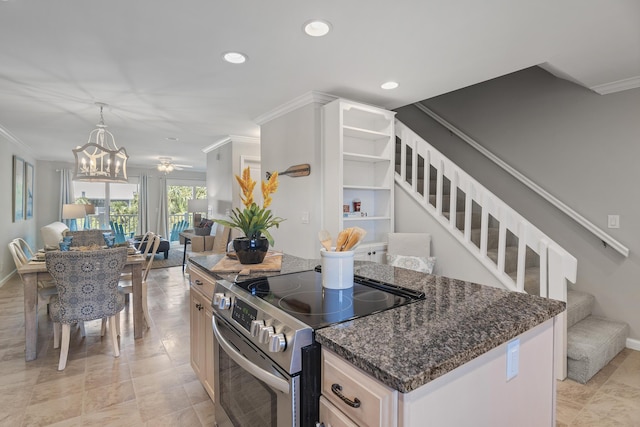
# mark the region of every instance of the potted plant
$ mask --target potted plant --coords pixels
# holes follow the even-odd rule
[[[217,219],[213,221],[240,231],[245,235],[233,240],[233,247],[241,264],[257,264],[262,262],[267,253],[269,246],[273,246],[274,242],[269,230],[272,226],[278,228],[284,218],[275,217],[268,208],[272,201],[271,195],[276,192],[278,185],[278,172],[273,173],[267,181],[262,181],[261,186],[264,206],[260,207],[254,202],[253,193],[256,183],[250,176],[250,168],[246,167],[242,173],[242,177],[235,176],[242,190],[241,199],[245,209],[236,208],[231,211],[230,219]]]

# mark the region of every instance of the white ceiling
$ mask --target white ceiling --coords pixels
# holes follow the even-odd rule
[[[108,103],[103,116],[118,145],[127,148],[130,166],[153,167],[161,156],[171,156],[176,163],[193,165],[196,171],[206,169],[202,149],[230,135],[259,137],[259,127],[255,119],[310,91],[319,91],[392,109],[535,65],[601,93],[640,87],[640,0],[453,0],[228,0],[0,0],[0,132],[29,147],[37,159],[73,161],[71,149],[84,143],[100,117],[95,102]],[[334,30],[323,38],[311,38],[302,32],[302,24],[315,17],[330,21]],[[245,65],[231,65],[221,60],[221,54],[234,49],[249,55]],[[379,85],[388,80],[399,81],[399,89],[384,92]]]

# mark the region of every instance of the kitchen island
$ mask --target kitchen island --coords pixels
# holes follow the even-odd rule
[[[401,307],[320,329],[315,332],[315,340],[326,350],[373,380],[394,391],[388,412],[393,425],[455,425],[554,425],[555,391],[553,349],[555,328],[554,317],[566,309],[564,303],[439,276],[434,276],[375,263],[356,262],[355,274],[424,292],[427,298]],[[281,273],[310,269],[319,264],[319,260],[305,260],[284,254]],[[204,270],[210,270],[222,256],[192,257],[190,262]],[[358,419],[345,410],[341,408],[348,416],[348,420]],[[227,275],[224,279],[233,281],[235,275]],[[350,392],[345,388],[344,393],[348,398]]]

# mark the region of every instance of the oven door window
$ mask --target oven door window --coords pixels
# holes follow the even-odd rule
[[[220,351],[219,358],[220,367],[218,372],[220,384],[220,403],[231,420],[234,426],[241,427],[269,426],[277,427],[277,403],[278,395],[268,386],[248,373],[234,362],[226,353]]]

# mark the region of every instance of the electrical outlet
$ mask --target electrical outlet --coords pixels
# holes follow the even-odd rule
[[[620,228],[620,220],[619,215],[608,215],[608,228],[615,229]]]
[[[508,381],[514,378],[518,375],[519,367],[519,339],[516,339],[507,344],[507,353],[506,357],[507,361],[507,381]]]

